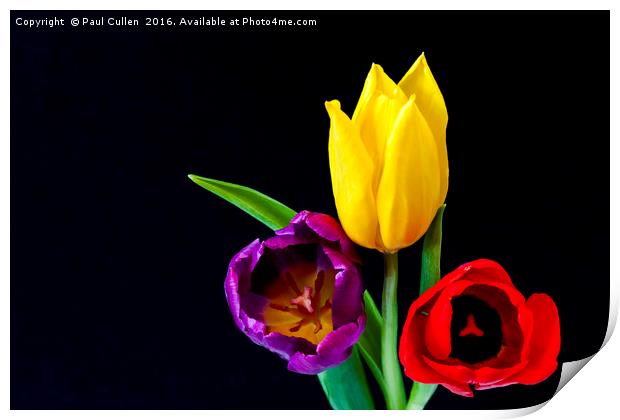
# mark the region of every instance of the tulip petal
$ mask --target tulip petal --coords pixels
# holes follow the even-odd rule
[[[425,233],[433,219],[440,204],[439,198],[440,190],[438,157],[432,133],[412,97],[401,111],[396,121],[394,129],[386,146],[384,167],[377,194],[377,204],[379,224],[382,241],[387,251],[395,251],[413,244]]]
[[[437,360],[443,360],[449,358],[452,348],[450,331],[453,313],[452,306],[452,298],[460,294],[473,283],[466,281],[462,281],[447,286],[441,293],[429,313],[426,328],[426,333],[425,337],[426,345],[431,355]]]
[[[282,358],[289,361],[291,357],[296,354],[313,354],[316,350],[316,346],[311,343],[304,338],[287,336],[277,332],[272,332],[263,336],[259,344],[266,347],[271,351],[277,354]],[[313,374],[316,372],[304,372],[302,371],[298,373],[306,373]]]
[[[474,384],[475,375],[473,369],[467,364],[459,363],[458,361],[453,364],[435,361],[431,358],[426,356],[422,356],[426,363],[434,370],[441,375],[450,378],[453,384],[458,384],[461,388],[468,387],[469,384]],[[462,395],[460,392],[456,392]],[[471,396],[470,394],[465,396]]]
[[[407,96],[415,95],[417,104],[423,116],[433,133],[438,153],[440,169],[440,202],[443,203],[447,194],[448,182],[448,164],[446,142],[446,132],[448,117],[446,106],[441,92],[433,76],[423,52],[398,84]]]
[[[316,374],[330,367],[340,364],[350,356],[353,346],[357,341],[364,330],[365,326],[365,316],[360,316],[356,322],[351,322],[328,334],[318,345],[314,354],[309,352],[295,352],[290,358],[288,365],[288,369],[295,372],[306,374]]]
[[[407,97],[394,81],[390,79],[379,65],[373,64],[369,73],[352,119],[353,123],[358,129],[362,140],[370,156],[375,164],[375,172],[373,178],[373,190],[376,191],[381,176],[385,147],[401,108],[407,103]]]
[[[356,251],[353,243],[346,235],[339,223],[334,219],[327,215],[303,210],[296,215],[285,228],[276,231],[277,237],[287,236],[295,238],[295,243],[305,243],[330,242],[329,246],[333,246],[341,253],[354,262],[361,263],[360,258]]]
[[[341,111],[339,102],[335,100],[325,104],[331,120],[329,143],[329,158],[333,192],[340,221],[344,230],[353,241],[364,247],[377,249],[378,226],[374,192],[371,187],[374,165],[363,144],[357,131],[348,117]]]
[[[509,286],[513,285],[511,278],[501,265],[494,261],[486,259],[480,259],[464,264],[456,269],[463,273],[463,276],[472,281],[481,281],[502,283]]]
[[[346,235],[340,225],[332,218],[326,215],[318,213],[313,213],[312,217],[309,217],[306,222],[308,227],[318,234],[320,236],[331,241],[338,242],[339,246],[339,251],[351,260],[361,264],[361,260],[355,249],[354,245]]]
[[[373,63],[365,81],[364,86],[352,118],[354,121],[358,119],[368,103],[376,93],[380,93],[392,98],[404,99],[403,106],[409,95],[405,95],[401,88],[386,74],[381,66]]]
[[[527,366],[524,370],[510,379],[515,382],[528,385],[538,383],[549,377],[557,369],[557,357],[559,353],[561,340],[560,335],[560,326],[558,312],[557,308],[553,300],[546,294],[537,293],[530,296],[526,303],[527,307],[531,310],[533,317],[533,329],[530,343],[529,362]]]
[[[334,328],[338,328],[356,317],[356,315],[364,312],[363,300],[355,299],[351,299],[351,296],[358,296],[363,295],[364,291],[362,282],[358,281],[361,276],[355,265],[342,254],[329,248],[324,247],[322,250],[332,265],[337,271],[335,278],[332,302],[332,320]]]
[[[426,323],[427,316],[425,316],[411,308],[403,329],[399,347],[399,359],[404,368],[406,376],[417,382],[428,384],[441,384],[457,394],[472,397],[473,393],[466,382],[460,382],[448,376],[444,376],[430,366],[428,357],[424,356],[427,352],[425,347]],[[435,303],[431,301],[422,309],[429,310]]]
[[[257,239],[244,248],[232,259],[228,269],[225,285],[225,292],[231,313],[232,313],[235,324],[242,330],[246,331],[246,323],[248,316],[241,307],[241,295],[250,292],[250,274],[256,264],[261,252],[261,248],[260,241]]]

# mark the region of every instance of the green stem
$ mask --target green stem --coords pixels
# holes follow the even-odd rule
[[[382,351],[381,355],[382,363],[382,367],[387,394],[386,403],[388,409],[405,409],[405,395],[402,375],[398,358],[397,345],[398,323],[397,291],[398,273],[398,257],[397,253],[391,254],[384,254],[385,266],[384,284],[383,291],[382,304],[383,326],[381,338]]]
[[[420,285],[420,295],[438,282],[441,276],[440,271],[441,248],[442,238],[442,225],[443,215],[446,205],[444,204],[438,210],[432,223],[426,233],[424,237],[422,256],[422,265]],[[411,410],[422,410],[433,395],[437,387],[437,384],[427,384],[414,382],[411,391],[407,408]]]
[[[425,384],[417,382],[414,382],[411,391],[409,401],[407,404],[407,410],[423,410],[426,405],[434,393],[438,385],[436,384]]]

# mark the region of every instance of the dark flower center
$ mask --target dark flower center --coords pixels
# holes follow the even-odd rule
[[[450,356],[469,364],[476,364],[497,356],[502,346],[502,330],[501,319],[497,311],[483,301],[473,296],[461,295],[452,299],[451,346],[452,350]]]
[[[321,342],[326,335],[333,331],[332,304],[336,271],[329,266],[321,267],[317,266],[317,246],[299,245],[289,247],[286,253],[267,250],[254,271],[252,279],[252,292],[263,297],[267,301],[261,312],[262,319],[265,324],[267,333],[276,332],[287,336],[303,338],[314,344]]]

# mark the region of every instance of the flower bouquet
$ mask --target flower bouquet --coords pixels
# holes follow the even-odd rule
[[[446,141],[448,115],[443,97],[423,53],[397,84],[379,66],[373,63],[352,117],[345,115],[336,99],[325,104],[331,122],[328,147],[332,187],[339,218],[306,210],[298,212],[259,192],[241,185],[190,175],[192,181],[233,204],[275,231],[271,238],[255,240],[236,254],[230,263],[224,285],[226,297],[235,324],[253,342],[281,356],[290,372],[317,376],[333,409],[375,409],[364,364],[382,392],[387,409],[423,409],[439,385],[464,397],[473,397],[475,392],[515,384],[537,384],[555,372],[560,345],[560,331],[557,307],[549,295],[537,293],[525,298],[499,263],[484,258],[467,262],[442,277],[440,273],[442,223],[448,186],[448,163]],[[398,251],[423,239],[419,295],[410,305],[399,339],[398,302]],[[365,288],[360,268],[363,263],[355,246],[373,249],[383,254],[385,267],[380,306]],[[407,398],[402,372],[414,381]]]

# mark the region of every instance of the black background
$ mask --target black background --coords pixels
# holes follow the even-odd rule
[[[451,177],[444,223],[443,272],[447,272],[468,261],[483,257],[501,262],[525,296],[538,291],[550,294],[559,306],[562,334],[561,362],[590,356],[600,347],[607,325],[609,294],[609,12],[135,12],[11,12],[11,407],[15,409],[75,409],[329,408],[316,378],[288,372],[282,359],[253,344],[235,328],[224,297],[223,283],[229,259],[251,240],[271,234],[266,227],[192,183],[185,175],[192,173],[251,186],[299,210],[307,209],[335,215],[327,157],[328,118],[323,101],[338,98],[350,116],[372,61],[380,64],[397,81],[423,50],[445,97],[450,117],[447,136]],[[515,386],[480,392],[470,399],[454,395],[440,387],[427,408],[501,408],[529,406],[549,399],[558,383],[559,372],[537,386]],[[145,16],[291,17],[317,19],[316,27],[205,27],[191,29],[144,27]],[[142,18],[141,27],[29,28],[15,26],[15,18],[125,16]],[[419,261],[419,245],[401,252],[400,316],[416,296]],[[363,251],[366,284],[378,298],[383,264],[379,253]]]

